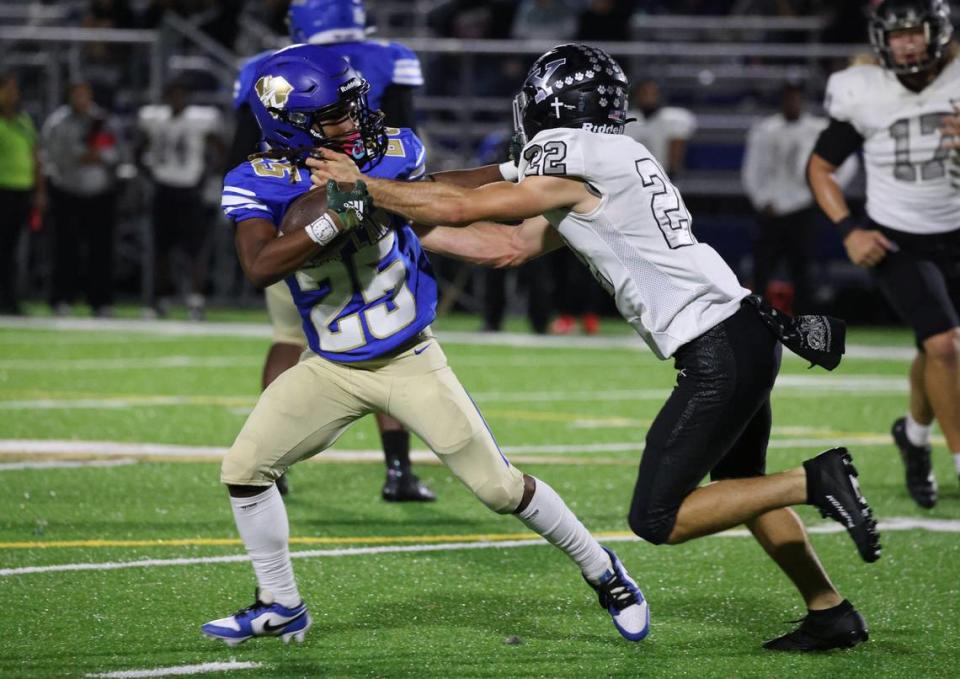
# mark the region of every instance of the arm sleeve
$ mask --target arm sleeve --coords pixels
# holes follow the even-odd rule
[[[862,148],[864,141],[863,137],[854,127],[851,123],[831,118],[826,129],[822,131],[817,139],[813,152],[832,164],[839,166],[851,155]]]
[[[385,123],[391,127],[404,128],[409,128],[416,131],[416,120],[413,103],[413,87],[393,84],[386,88],[381,100],[381,110],[385,113]]]
[[[260,138],[260,131],[249,105],[244,105],[237,109],[236,128],[228,154],[227,167],[233,167],[244,162],[249,155],[257,151]]]
[[[418,58],[414,52],[405,46],[398,43],[391,43],[394,60],[394,66],[390,84],[411,87],[418,87],[424,84],[420,63]]]
[[[221,197],[221,208],[227,218],[236,223],[249,219],[256,218],[267,219],[277,224],[277,220],[273,210],[252,191],[230,184],[225,184]],[[225,182],[231,181],[231,176],[229,175],[225,178]]]

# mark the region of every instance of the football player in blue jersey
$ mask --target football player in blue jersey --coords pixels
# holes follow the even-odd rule
[[[372,109],[384,111],[386,123],[394,127],[416,129],[412,92],[424,82],[419,61],[415,53],[401,43],[367,39],[366,11],[362,0],[295,0],[286,15],[291,42],[324,45],[332,52],[347,59],[369,84],[368,103]],[[231,151],[232,165],[239,164],[258,147],[260,131],[248,102],[258,66],[275,51],[269,50],[251,57],[244,63],[234,85],[233,104],[237,114],[237,129]]]
[[[287,18],[292,42],[321,45],[331,53],[346,58],[368,83],[367,102],[371,109],[384,111],[386,123],[395,127],[415,129],[413,90],[423,84],[419,60],[411,50],[398,43],[366,39],[366,13],[362,0],[297,0],[291,4]],[[410,435],[397,420],[377,412],[375,416],[381,437],[387,470],[382,496],[387,501],[433,501],[436,495],[412,472],[409,456]],[[279,284],[267,288],[265,296],[273,330],[273,342],[266,359],[262,375],[262,388],[266,388],[278,375],[295,364],[306,345],[299,318],[285,285]],[[242,66],[234,88],[234,107],[237,113],[237,127],[231,150],[231,166],[240,164],[259,147],[260,130],[249,103],[258,67],[275,51],[267,51],[252,57]],[[285,475],[278,480],[278,486],[285,495],[288,487]]]
[[[371,412],[387,412],[423,439],[449,469],[493,512],[515,515],[525,525],[562,550],[578,565],[623,638],[637,642],[648,633],[649,612],[642,594],[614,553],[599,544],[547,483],[519,471],[503,455],[479,411],[450,368],[429,326],[435,315],[438,289],[432,269],[409,223],[383,212],[387,229],[357,229],[335,256],[321,250],[344,228],[327,215],[278,238],[277,233],[290,204],[312,186],[304,158],[318,146],[348,153],[370,176],[411,180],[424,176],[423,144],[411,130],[384,128],[382,112],[370,110],[366,100],[369,85],[341,58],[317,46],[302,45],[284,49],[262,63],[250,102],[270,151],[236,167],[225,176],[222,204],[226,215],[236,223],[236,247],[243,269],[254,284],[268,285],[284,279],[300,312],[309,348],[298,364],[281,374],[263,393],[223,461],[220,480],[227,486],[238,530],[252,562],[259,588],[252,606],[202,626],[203,633],[233,646],[258,635],[301,641],[312,622],[294,580],[288,547],[289,529],[284,502],[274,482],[291,465],[327,449],[351,423]],[[432,179],[479,186],[502,174],[496,165]],[[343,217],[349,196],[328,187],[328,209]]]

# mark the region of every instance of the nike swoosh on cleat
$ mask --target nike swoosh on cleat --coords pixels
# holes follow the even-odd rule
[[[422,353],[432,345],[432,343],[428,344],[422,348],[414,349],[414,353],[415,355],[419,355]]]
[[[300,614],[278,625],[272,625],[270,621],[265,622],[263,626],[263,631],[267,633],[271,633],[282,629],[291,623],[303,617],[307,613],[303,610]]]

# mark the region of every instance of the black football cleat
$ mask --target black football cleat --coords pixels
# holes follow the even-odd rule
[[[823,517],[829,517],[841,523],[848,531],[864,561],[873,562],[879,559],[881,551],[876,523],[869,505],[859,490],[858,473],[846,448],[836,448],[827,451],[803,463],[807,478],[808,503],[817,507]]]
[[[799,627],[787,634],[764,643],[763,648],[775,651],[802,652],[821,652],[836,649],[850,648],[869,639],[869,632],[865,621],[849,602],[845,601],[834,609],[821,612],[812,612],[803,618]]]
[[[912,498],[920,507],[928,509],[933,507],[936,503],[938,498],[938,485],[932,470],[930,445],[920,446],[913,445],[906,436],[906,417],[901,417],[892,424],[891,434],[898,448],[905,467],[906,485],[908,492]]]
[[[391,468],[387,470],[387,477],[382,490],[382,498],[388,502],[431,502],[436,500],[436,495],[414,474],[410,471]]]

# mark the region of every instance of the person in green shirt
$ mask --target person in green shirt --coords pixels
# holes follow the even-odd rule
[[[42,210],[45,202],[44,184],[41,177],[38,156],[37,132],[29,115],[20,110],[20,92],[15,74],[11,72],[0,73],[0,157],[3,161],[0,165],[0,314],[11,314],[18,315],[22,313],[16,290],[17,270],[16,254],[18,241],[32,209]]]

